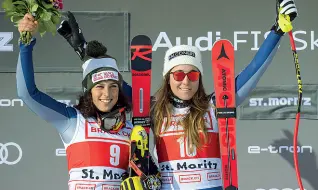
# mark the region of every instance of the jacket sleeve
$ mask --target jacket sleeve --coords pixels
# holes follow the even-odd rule
[[[72,136],[72,134],[68,134],[73,130],[67,130],[71,127],[75,127],[77,113],[75,108],[66,106],[66,104],[59,102],[46,94],[42,92],[37,88],[35,84],[33,63],[33,59],[32,54],[34,45],[36,44],[36,40],[33,38],[30,45],[25,45],[20,42],[20,53],[19,55],[16,73],[17,87],[17,91],[18,95],[28,107],[30,109],[38,116],[54,126],[58,131],[62,135],[67,133],[67,136]]]

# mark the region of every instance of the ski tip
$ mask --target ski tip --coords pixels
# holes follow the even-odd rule
[[[146,35],[137,35],[134,37],[133,38],[131,42],[131,45],[152,45],[151,39]]]
[[[230,44],[228,45],[233,46],[232,42],[230,40],[226,39],[220,39],[216,41],[215,41],[213,45],[214,46],[216,46],[218,44],[223,44],[225,45]]]
[[[233,60],[234,62],[234,56],[235,52],[234,48],[232,44],[229,40],[225,39],[220,39],[213,44],[211,54],[212,52],[212,62],[214,62],[221,59],[222,58],[226,58],[228,60]]]

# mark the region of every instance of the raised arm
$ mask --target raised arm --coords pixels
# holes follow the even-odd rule
[[[261,77],[264,73],[272,61],[277,51],[281,36],[283,36],[285,31],[289,31],[293,28],[291,22],[296,18],[297,14],[297,9],[294,0],[277,0],[276,5],[277,10],[276,14],[276,21],[272,27],[271,31],[263,43],[260,48],[251,62],[236,78],[236,102],[237,106],[241,104],[248,96],[253,89],[255,88]],[[282,30],[283,27],[284,33]]]
[[[35,84],[34,75],[33,60],[32,56],[33,48],[37,41],[33,38],[30,45],[25,45],[20,42],[20,52],[18,60],[16,75],[17,85],[17,89],[18,95],[31,110],[41,118],[54,126],[62,136],[62,137],[65,142],[69,141],[72,136],[72,131],[75,131],[69,126],[77,126],[72,124],[76,121],[76,117],[77,113],[75,108],[69,107],[65,104],[61,103],[42,92],[38,90]],[[30,15],[26,15],[24,19],[20,22],[19,30],[28,30],[28,22],[34,18]]]
[[[270,32],[270,33],[263,43],[251,62],[243,70],[236,78],[235,80],[236,86],[236,105],[238,106],[247,98],[251,91],[255,88],[261,77],[272,62],[273,58],[275,55],[277,51],[281,36],[281,35],[277,34],[273,31]]]

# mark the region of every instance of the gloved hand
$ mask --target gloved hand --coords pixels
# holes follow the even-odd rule
[[[130,177],[128,177],[128,173],[124,173],[122,177],[123,179],[123,181],[120,188],[122,190],[160,190],[161,188],[161,180],[159,179],[159,175],[150,175],[145,178],[146,179],[142,179],[138,176]]]
[[[86,42],[82,32],[78,25],[78,24],[73,14],[69,11],[67,13],[68,20],[63,20],[57,30],[58,33],[65,38],[79,56],[82,61],[84,60],[85,54]]]
[[[284,33],[288,32],[292,30],[292,24],[291,22],[296,18],[298,14],[296,6],[294,0],[277,0],[276,3],[276,13],[277,11],[276,21],[272,28],[272,30],[276,30],[274,31],[279,34],[284,35]]]
[[[120,186],[120,190],[147,190],[144,186],[139,176],[135,176],[133,177],[129,177],[124,180],[123,181]]]

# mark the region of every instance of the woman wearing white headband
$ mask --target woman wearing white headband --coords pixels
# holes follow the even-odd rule
[[[156,139],[156,147],[162,183],[162,189],[194,189],[217,190],[223,189],[222,184],[222,177],[219,140],[218,135],[218,127],[214,107],[214,95],[206,95],[202,82],[203,71],[201,55],[200,51],[197,47],[185,45],[181,45],[170,48],[165,54],[162,85],[155,94],[155,102],[152,115],[154,124],[153,129]],[[276,52],[278,45],[283,33],[276,22],[269,34],[252,61],[236,78],[236,102],[238,107],[254,88],[262,75],[271,62]],[[279,10],[282,10],[282,14],[290,15],[292,21],[297,16],[297,10],[293,0],[280,0]]]

